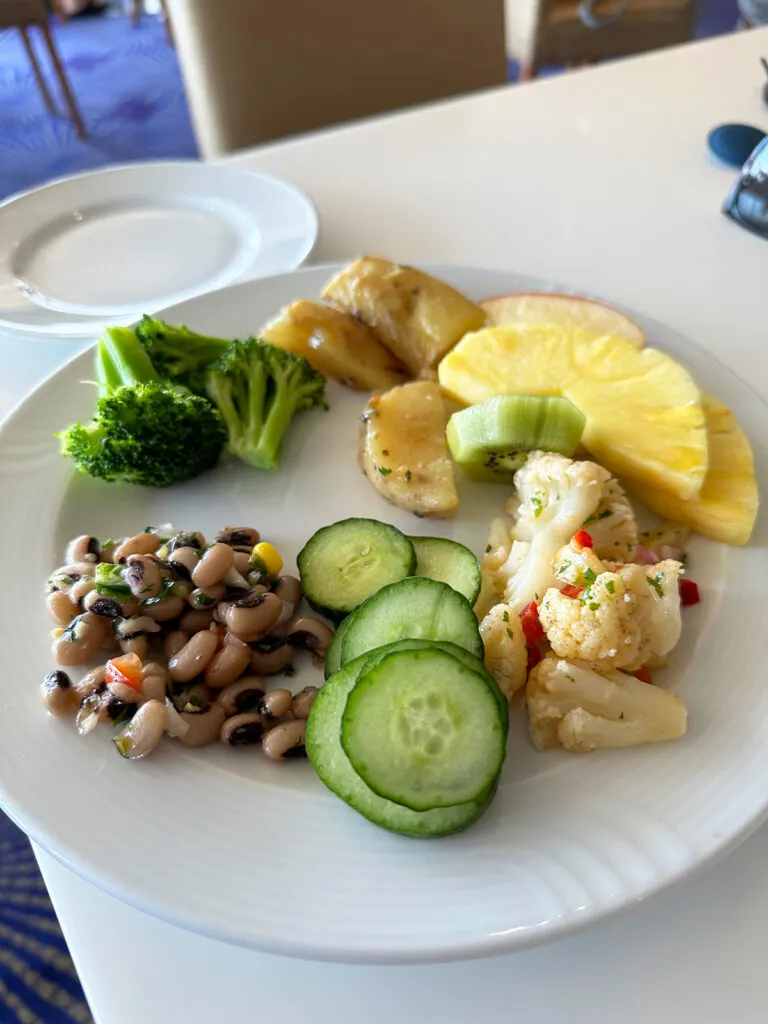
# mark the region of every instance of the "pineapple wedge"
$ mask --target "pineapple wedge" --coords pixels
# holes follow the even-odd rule
[[[362,468],[375,489],[392,503],[420,517],[453,517],[458,504],[451,462],[445,438],[446,414],[439,386],[433,381],[415,381],[395,388],[371,399],[364,413],[360,455]]]
[[[408,372],[379,340],[371,329],[347,313],[315,302],[300,300],[280,312],[259,334],[262,340],[269,342],[295,355],[304,357],[318,371],[352,388],[363,390],[386,390],[406,381],[409,376]]]
[[[709,442],[709,467],[700,494],[696,499],[685,501],[658,489],[646,487],[638,489],[638,497],[652,510],[663,517],[685,525],[710,538],[732,545],[744,545],[749,541],[757,515],[759,501],[750,442],[729,409],[711,396],[702,395]]]
[[[416,375],[435,368],[442,356],[468,332],[476,330],[486,322],[486,314],[482,309],[448,285],[421,271],[375,257],[364,257],[349,265],[325,287],[323,299],[345,310],[373,329],[384,344]]]
[[[592,456],[613,472],[688,499],[698,496],[707,471],[708,449],[703,409],[697,387],[685,369],[664,353],[651,348],[639,349],[627,339],[589,333],[577,328],[527,326],[515,328],[491,328],[468,335],[439,363],[439,380],[445,392],[468,405],[502,393],[563,395],[581,410],[587,420],[581,442]]]

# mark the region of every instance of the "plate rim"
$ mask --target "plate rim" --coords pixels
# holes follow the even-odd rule
[[[768,800],[767,796],[760,810],[722,842],[713,842],[708,851],[666,872],[663,878],[644,884],[642,893],[633,899],[629,895],[613,905],[604,902],[597,907],[593,904],[580,915],[548,922],[546,929],[525,928],[520,935],[498,934],[477,936],[448,948],[395,950],[339,948],[338,943],[326,949],[314,943],[263,941],[233,937],[233,932],[203,923],[196,927],[192,914],[182,917],[159,909],[80,869],[72,853],[54,848],[39,829],[28,829],[13,809],[5,809],[8,816],[28,834],[32,840],[80,877],[116,898],[169,923],[220,941],[242,945],[265,952],[319,961],[365,964],[409,964],[456,961],[507,954],[541,945],[572,934],[601,920],[610,918],[654,897],[706,870],[726,857],[768,820]],[[424,262],[421,266],[434,273],[453,271],[487,275],[504,275],[538,282],[538,291],[547,291],[542,286],[556,287],[561,294],[573,294],[608,302],[614,308],[640,319],[642,325],[657,326],[703,354],[743,387],[758,401],[764,413],[768,413],[768,401],[737,373],[716,355],[701,347],[677,330],[620,304],[545,278],[498,268]],[[0,423],[0,446],[13,420],[41,389],[90,351],[90,346],[75,353],[50,373],[16,403]],[[292,278],[309,274],[331,273],[346,264],[332,261],[270,276]],[[222,291],[262,286],[270,277],[232,284]],[[206,296],[200,295],[183,302],[199,302]],[[5,789],[0,778],[0,790]]]

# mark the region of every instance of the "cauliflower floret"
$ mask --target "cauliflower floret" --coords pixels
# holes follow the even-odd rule
[[[578,597],[568,597],[556,589],[548,590],[539,609],[539,618],[554,652],[559,657],[592,661],[601,672],[618,668],[633,671],[651,662],[658,666],[678,641],[682,629],[678,580],[682,567],[680,563],[669,560],[652,566],[629,564],[617,568],[615,572],[603,572],[586,585]]]
[[[624,562],[632,560],[634,549],[638,543],[638,533],[633,510],[624,490],[614,478],[610,478],[605,484],[598,508],[582,523],[582,528],[588,531],[592,537],[594,550],[598,557],[616,562]]]
[[[530,672],[526,692],[529,732],[533,743],[540,750],[562,747],[572,752],[589,752],[599,749],[631,746],[643,743],[677,739],[684,735],[687,728],[687,710],[682,700],[673,694],[621,672],[599,674],[585,664],[547,657]]]
[[[650,653],[650,641],[647,634],[645,605],[643,599],[627,586],[619,573],[603,572],[576,597],[570,597],[553,588],[548,590],[539,608],[539,619],[555,654],[562,658],[580,659],[595,663],[603,670],[641,668]]]
[[[504,567],[510,555],[513,541],[506,523],[502,518],[496,518],[491,523],[488,540],[481,564],[481,589],[475,605],[475,614],[481,620],[501,598],[506,582],[507,575],[504,571]]]
[[[507,698],[511,698],[514,693],[525,685],[527,675],[528,653],[525,639],[519,616],[513,609],[503,604],[497,604],[480,623],[480,631],[485,649],[485,665]]]
[[[560,549],[553,562],[554,573],[557,580],[561,582],[577,586],[584,586],[594,582],[598,575],[606,571],[606,567],[591,548],[578,545],[572,538],[569,544]]]
[[[560,548],[567,543],[599,505],[604,486],[611,475],[594,462],[572,460],[557,454],[533,451],[515,477],[516,496],[507,504],[507,510],[517,518],[512,533],[514,541],[507,561],[498,574],[507,578],[503,594],[504,602],[518,612],[533,600],[538,600],[555,583],[553,561]]]

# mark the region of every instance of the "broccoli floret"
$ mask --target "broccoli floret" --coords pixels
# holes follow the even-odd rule
[[[226,441],[226,432],[217,412],[206,399],[193,394],[185,388],[163,381],[132,330],[125,328],[114,328],[107,331],[97,345],[96,372],[100,388],[95,417],[90,424],[74,424],[60,434],[62,454],[73,459],[80,471],[102,479],[158,487],[174,484],[193,477],[215,465]]]
[[[192,331],[183,325],[175,326],[145,315],[135,328],[135,332],[158,373],[163,377],[182,384],[197,394],[205,396],[207,372],[212,363],[226,353],[232,341],[205,336]]]
[[[220,412],[228,431],[228,447],[232,453],[256,468],[274,470],[278,466],[283,437],[292,419],[298,412],[316,405],[325,407],[324,396],[325,378],[306,361],[272,345],[252,339],[241,342],[233,342],[222,357],[213,364],[208,374],[207,393]]]

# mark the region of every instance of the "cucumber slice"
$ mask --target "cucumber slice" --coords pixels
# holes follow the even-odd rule
[[[505,757],[506,738],[497,701],[482,677],[442,650],[434,649],[392,652],[373,667],[365,666],[349,696],[342,720],[342,746],[356,772],[376,794],[418,812],[481,799],[498,775]]]
[[[324,674],[327,681],[341,666],[342,642],[350,620],[350,616],[346,616],[339,624],[327,648],[326,652]]]
[[[477,559],[470,549],[460,543],[444,538],[411,536],[410,538],[416,553],[416,562],[415,575],[444,582],[460,593],[473,605],[477,599],[481,586],[481,574]]]
[[[342,641],[342,665],[367,652],[400,639],[412,638],[452,641],[482,659],[484,649],[476,618],[471,606],[463,596],[445,583],[417,576],[388,585],[366,601],[352,613]]]
[[[373,792],[355,772],[341,745],[341,723],[348,695],[365,665],[376,663],[391,652],[411,644],[425,642],[407,640],[386,646],[373,654],[366,654],[345,666],[331,677],[320,690],[312,706],[307,726],[305,745],[308,756],[320,779],[327,788],[373,824],[396,833],[420,838],[437,837],[461,831],[476,822],[490,804],[496,791],[496,781],[481,800],[446,808],[417,812],[382,798]]]
[[[572,455],[578,445],[586,423],[585,417],[577,407],[561,396],[507,395],[496,396],[453,414],[450,418],[446,430],[446,437],[453,458],[472,478],[494,482],[508,482],[525,461],[530,451],[541,450]]]
[[[382,587],[409,576],[415,567],[415,552],[409,539],[393,526],[372,519],[350,518],[320,529],[311,537],[298,556],[298,564],[304,596],[315,610],[339,621]]]

